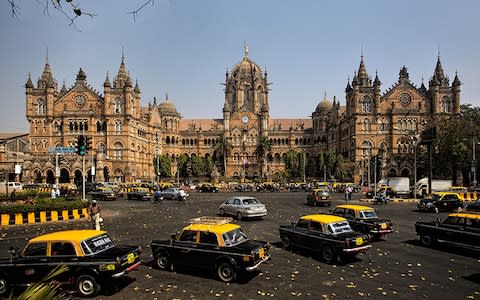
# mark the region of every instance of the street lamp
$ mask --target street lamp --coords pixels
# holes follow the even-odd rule
[[[473,178],[472,183],[474,188],[475,187],[477,183],[476,176],[476,145],[479,144],[476,139],[476,136],[474,136],[472,142],[472,167],[471,169]]]

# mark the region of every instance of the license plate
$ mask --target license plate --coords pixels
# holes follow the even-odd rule
[[[363,243],[363,238],[359,237],[361,238],[356,238],[355,241],[357,246],[364,244]]]
[[[387,228],[387,224],[386,223],[382,223],[381,225],[381,229],[386,229]]]
[[[127,256],[127,261],[129,264],[133,262],[134,262],[135,258],[135,254],[133,253],[129,253]]]
[[[259,251],[259,257],[262,258],[264,257],[265,253],[265,252],[264,248],[260,248]]]

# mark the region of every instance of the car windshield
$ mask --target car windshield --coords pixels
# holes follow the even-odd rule
[[[361,211],[360,212],[360,217],[363,219],[369,219],[376,218],[378,217],[375,211],[373,210],[363,210]]]
[[[86,240],[81,243],[82,248],[86,256],[87,255],[91,255],[99,253],[104,251],[115,246],[111,238],[106,234],[103,234]]]
[[[337,222],[328,224],[327,228],[328,228],[329,233],[336,234],[348,232],[352,232],[353,231],[350,226],[348,222],[349,221],[340,221],[342,222]]]
[[[225,246],[232,246],[240,243],[246,240],[248,240],[247,239],[246,235],[242,232],[240,228],[238,228],[231,231],[227,232],[222,235],[223,241],[224,239]]]
[[[244,205],[258,204],[259,203],[257,199],[253,198],[247,198],[249,199],[245,199],[242,201]]]

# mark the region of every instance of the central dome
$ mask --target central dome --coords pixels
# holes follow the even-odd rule
[[[317,112],[322,111],[326,111],[331,109],[332,107],[332,102],[331,102],[325,98],[317,105],[316,110]]]
[[[175,106],[170,100],[166,99],[163,103],[162,101],[158,106],[158,109],[160,113],[177,113],[176,107]]]

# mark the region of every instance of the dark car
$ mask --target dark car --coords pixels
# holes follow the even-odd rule
[[[374,239],[378,239],[384,236],[393,232],[393,228],[391,220],[386,219],[380,219],[373,208],[367,206],[355,205],[337,205],[332,212],[333,215],[336,215],[347,219],[352,229],[359,232],[366,234],[370,236]]]
[[[128,192],[127,193],[127,199],[130,200],[141,200],[148,201],[152,199],[152,194],[151,194],[149,189],[141,187],[142,188],[133,188],[132,191]]]
[[[172,235],[171,239],[165,240],[154,240],[150,242],[150,246],[154,259],[155,266],[163,270],[171,270],[177,266],[211,272],[216,272],[219,279],[225,282],[230,282],[235,280],[241,273],[257,270],[261,264],[271,258],[268,256],[270,245],[266,242],[248,239],[241,229],[239,225],[230,223],[233,219],[218,217],[201,217],[190,220],[190,225],[183,228],[182,232],[176,235]]]
[[[467,211],[474,212],[480,212],[480,201],[476,201],[476,202],[469,204],[465,207],[466,212]]]
[[[435,212],[437,213],[442,210],[455,210],[463,207],[464,203],[461,198],[459,194],[454,192],[435,192],[427,197],[420,200],[417,206],[420,211]]]
[[[317,206],[321,205],[330,206],[331,204],[331,195],[327,188],[322,188],[318,189],[315,189],[311,190],[307,196],[306,200],[308,205]]]
[[[205,183],[203,184],[202,184],[197,187],[197,191],[200,192],[218,192],[218,188],[214,185],[209,183]]]
[[[114,279],[122,277],[139,266],[142,262],[139,258],[142,248],[134,246],[115,245],[105,231],[89,230],[68,230],[44,234],[31,239],[23,250],[19,252],[17,248],[11,248],[12,258],[0,259],[0,296],[8,296],[11,288],[19,286],[26,286],[41,281],[51,271],[61,265],[68,267],[67,271],[54,278],[59,282],[69,284],[73,283],[79,295],[85,297],[94,297],[102,287],[108,284]]]
[[[113,201],[117,199],[117,195],[116,194],[112,189],[108,188],[100,188],[96,190],[89,193],[90,197],[91,195],[92,200],[96,200]]]
[[[480,215],[475,213],[455,213],[451,214],[442,222],[439,220],[428,222],[416,222],[415,225],[416,231],[421,243],[425,246],[432,247],[443,244],[475,251],[480,253]]]
[[[293,248],[299,248],[313,253],[320,256],[326,263],[331,264],[336,262],[341,264],[345,258],[352,257],[358,253],[367,251],[371,247],[370,242],[370,238],[365,234],[353,231],[346,219],[338,216],[323,214],[301,216],[298,221],[288,225],[281,225],[279,228],[281,241],[286,249]]]

